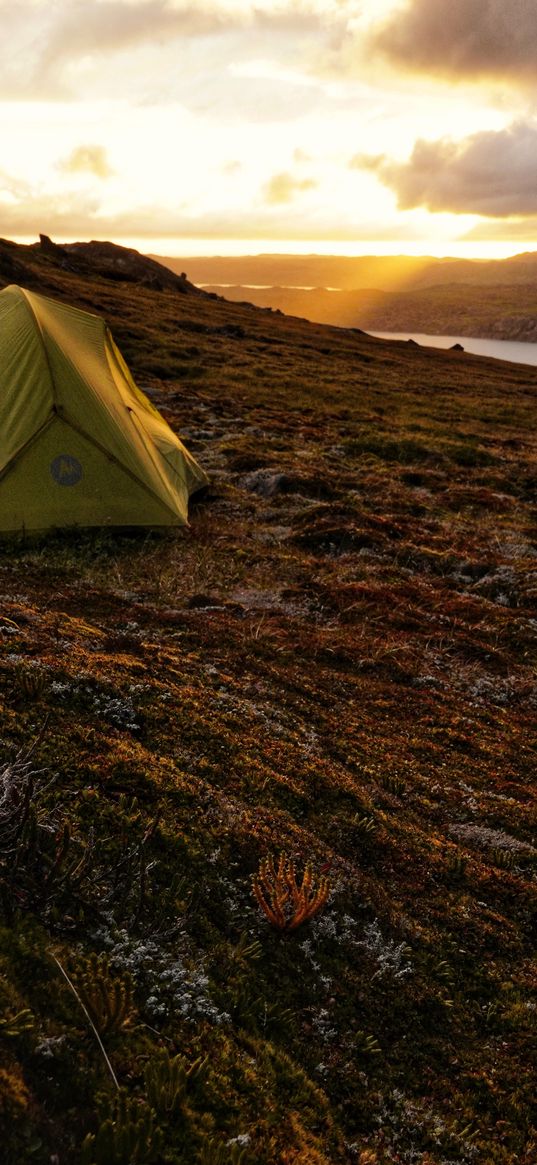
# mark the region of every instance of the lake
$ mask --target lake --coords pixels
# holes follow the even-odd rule
[[[370,332],[371,335],[384,339],[404,340],[413,339],[420,345],[441,348],[451,348],[455,343],[460,343],[466,352],[512,362],[537,365],[537,343],[495,340],[491,339],[475,338],[464,336],[432,335],[417,333],[404,333]]]

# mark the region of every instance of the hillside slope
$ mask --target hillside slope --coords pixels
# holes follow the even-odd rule
[[[249,302],[317,322],[343,327],[358,327],[375,332],[413,332],[434,335],[458,335],[530,342],[537,342],[537,284],[523,285],[473,286],[454,283],[419,290],[396,293],[369,289],[354,291],[327,290],[323,288],[259,287],[207,285],[204,289],[235,302]]]
[[[0,247],[0,276],[105,315],[134,375],[211,475],[210,493],[191,511],[191,530],[163,539],[81,535],[0,547],[0,740],[0,1120],[5,1164],[282,1165],[532,1165],[535,1155],[531,1061],[535,1035],[535,844],[537,515],[536,511],[537,369],[378,340],[147,282],[143,258],[116,247],[93,267],[91,253],[44,247]],[[315,915],[292,930],[273,925],[251,891],[261,861],[283,853],[295,862],[297,883],[311,862]]]
[[[370,331],[417,332],[533,342],[537,341],[537,256],[530,254],[497,261],[435,260],[424,257],[411,258],[406,256],[345,258],[330,256],[306,256],[272,255],[161,260],[177,272],[186,264],[193,282],[234,301],[249,301],[259,306],[270,307],[314,321],[345,327],[360,327]]]

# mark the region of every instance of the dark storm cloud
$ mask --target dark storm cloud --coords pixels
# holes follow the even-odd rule
[[[494,77],[526,82],[537,80],[537,6],[534,0],[449,0],[445,4],[435,0],[414,0],[391,14],[385,24],[373,34],[373,45],[384,53],[394,64],[421,72],[442,74],[455,79],[466,77]]]
[[[443,139],[436,141],[417,141],[410,159],[403,163],[396,163],[385,157],[355,157],[351,162],[352,167],[360,166],[375,171],[383,182],[397,193],[399,209],[405,210],[422,206],[431,211],[475,214],[499,218],[537,214],[537,126],[524,123],[516,123],[504,130],[480,132],[460,142]]]

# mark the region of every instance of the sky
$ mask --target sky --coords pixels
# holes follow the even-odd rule
[[[158,254],[178,255],[283,252],[348,254],[393,253],[499,257],[537,248],[537,0],[260,0],[0,0],[0,236],[31,243],[41,231],[60,241],[101,238]]]

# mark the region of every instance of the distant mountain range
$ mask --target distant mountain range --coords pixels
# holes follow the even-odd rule
[[[526,253],[505,260],[477,261],[406,256],[341,258],[334,256],[315,256],[271,255],[178,259],[154,256],[176,273],[188,271],[188,278],[208,291],[234,301],[244,301],[318,322],[373,331],[416,331],[434,334],[455,334],[537,342],[537,253]]]

